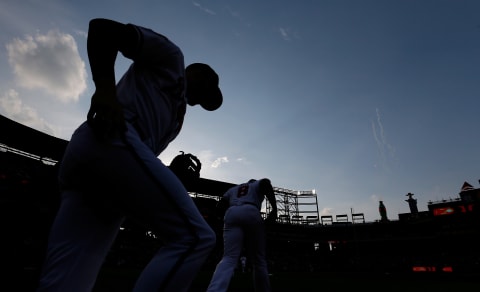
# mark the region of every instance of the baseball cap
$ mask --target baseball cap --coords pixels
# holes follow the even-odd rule
[[[218,109],[223,102],[223,96],[219,86],[219,78],[217,74],[209,65],[202,63],[193,63],[187,66],[186,71],[187,74],[193,77],[188,79],[187,90],[189,91],[189,95],[194,97],[205,110],[212,111]]]

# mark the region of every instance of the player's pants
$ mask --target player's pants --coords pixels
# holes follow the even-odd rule
[[[114,146],[101,145],[94,137],[89,127],[84,123],[74,134],[68,146],[60,168],[59,181],[63,188],[60,208],[51,230],[46,260],[43,268],[38,291],[59,292],[90,292],[94,286],[97,275],[125,217],[130,216],[142,222],[146,222],[164,243],[161,248],[153,257],[141,274],[133,291],[145,292],[150,291],[187,291],[189,286],[215,245],[215,234],[203,218],[182,184],[177,178],[140,140],[134,130],[130,128],[126,135],[129,146],[118,140]]]
[[[250,205],[244,205],[240,206],[232,206],[226,211],[224,219],[224,254],[222,259],[218,264],[208,288],[207,292],[214,292],[227,291],[236,266],[237,266],[244,242],[247,253],[247,260],[253,261],[254,269],[254,275],[255,291],[262,292],[266,292],[270,291],[270,284],[265,253],[266,245],[264,222],[259,211],[256,206]]]

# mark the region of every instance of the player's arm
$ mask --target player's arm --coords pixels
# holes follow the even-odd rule
[[[269,202],[272,208],[266,219],[268,221],[272,221],[272,222],[276,221],[277,215],[277,207],[275,194],[270,180],[268,179],[262,179],[260,182],[260,189],[261,191],[265,196]]]
[[[116,97],[115,63],[118,52],[122,53],[126,56],[130,56],[135,49],[138,43],[138,34],[136,30],[133,26],[120,23],[112,20],[98,18],[90,20],[87,41],[87,50],[92,76],[96,89],[92,97],[91,104],[88,114],[87,119],[90,124],[101,138],[106,138],[125,131],[125,124],[122,109]]]

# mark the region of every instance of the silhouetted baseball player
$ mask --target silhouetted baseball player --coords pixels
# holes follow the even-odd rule
[[[271,221],[275,221],[277,216],[277,209],[275,195],[270,180],[266,178],[258,180],[251,180],[245,183],[232,187],[223,195],[222,202],[228,206],[224,218],[224,253],[223,257],[217,266],[207,290],[209,292],[227,291],[236,266],[242,251],[243,244],[245,243],[245,250],[249,259],[253,266],[256,291],[270,291],[270,285],[266,257],[266,238],[264,226],[264,221],[261,215],[260,210],[265,197],[269,200],[272,209],[266,220]]]
[[[87,120],[76,129],[69,143],[60,166],[59,183],[62,189],[61,205],[51,230],[45,262],[37,291],[82,292],[92,291],[97,275],[125,217],[130,216],[147,223],[164,243],[145,268],[136,283],[133,291],[187,291],[192,281],[215,245],[215,234],[203,218],[181,182],[173,172],[159,160],[158,156],[179,133],[182,127],[187,104],[192,106],[199,104],[205,109],[211,111],[220,107],[223,98],[218,85],[218,76],[208,65],[199,63],[192,64],[185,68],[183,54],[177,46],[164,36],[144,27],[103,19],[92,19],[89,24],[87,47],[91,70],[96,89],[92,98]],[[121,79],[116,84],[114,68],[118,52],[133,62]]]

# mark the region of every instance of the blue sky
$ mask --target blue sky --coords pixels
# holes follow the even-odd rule
[[[420,211],[426,211],[428,201],[456,198],[464,181],[478,187],[480,163],[478,125],[480,82],[480,2],[473,0],[366,0],[236,1],[226,0],[106,1],[0,0],[0,114],[52,135],[68,140],[76,126],[85,119],[93,90],[86,50],[86,34],[90,18],[102,17],[149,27],[167,36],[183,49],[186,64],[197,62],[209,63],[220,74],[220,83],[224,96],[224,105],[217,112],[207,112],[197,107],[189,107],[182,133],[159,158],[167,164],[181,151],[195,154],[202,162],[201,177],[240,184],[251,178],[270,177],[274,186],[294,190],[315,190],[321,214],[364,213],[367,221],[379,220],[378,201],[383,199],[390,219],[398,219],[397,214],[409,212],[406,193],[414,193]],[[119,56],[117,63],[118,77],[131,61]]]

